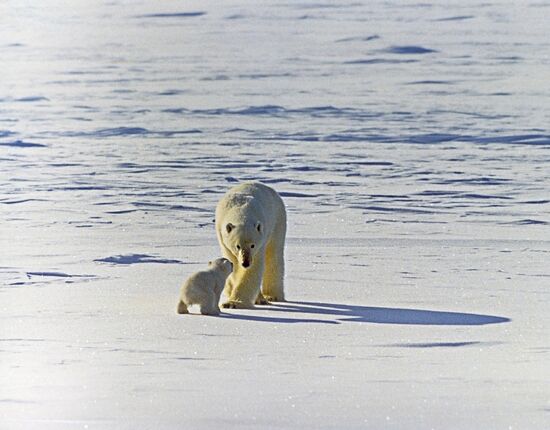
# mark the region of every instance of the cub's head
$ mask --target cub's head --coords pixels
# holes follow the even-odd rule
[[[259,222],[251,223],[236,225],[229,223],[225,224],[222,234],[224,237],[224,243],[238,259],[239,265],[246,269],[251,266],[258,252],[263,246],[263,225]]]
[[[219,270],[226,275],[226,278],[233,270],[233,264],[228,259],[224,258],[219,258],[217,259],[209,262],[208,264],[209,268],[214,268],[217,270]]]

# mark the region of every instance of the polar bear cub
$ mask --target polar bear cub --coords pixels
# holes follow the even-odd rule
[[[197,272],[191,275],[184,283],[181,289],[180,299],[177,310],[178,314],[184,314],[188,313],[188,306],[193,305],[200,305],[200,314],[207,315],[219,315],[220,311],[219,306],[219,300],[227,278],[231,273],[233,269],[232,263],[227,258],[220,258],[209,262],[207,270]]]

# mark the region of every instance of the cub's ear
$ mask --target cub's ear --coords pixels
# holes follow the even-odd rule
[[[262,227],[261,223],[258,222],[256,226],[257,231],[261,233],[262,229]]]
[[[226,225],[226,229],[227,233],[231,233],[231,232],[234,228],[235,226],[233,224],[229,223]]]

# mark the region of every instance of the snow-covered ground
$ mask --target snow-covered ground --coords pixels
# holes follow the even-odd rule
[[[348,2],[156,1],[72,2],[70,6],[53,0],[41,2],[4,2],[0,7],[0,429],[241,429],[546,429],[550,420],[550,263],[550,105],[547,25],[550,8],[545,2]],[[281,192],[289,213],[286,289],[289,301],[251,310],[227,310],[219,317],[175,314],[180,282],[219,254],[212,220],[216,202],[229,187],[242,180],[261,180]]]

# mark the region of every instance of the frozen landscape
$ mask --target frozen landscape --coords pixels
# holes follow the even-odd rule
[[[6,1],[0,8],[0,429],[546,429],[550,428],[550,52],[549,1],[279,1],[173,1]],[[244,180],[259,180],[280,191],[288,210],[286,294],[288,301],[250,310],[224,310],[220,317],[175,314],[180,282],[219,255],[213,220],[216,203],[227,189]]]

